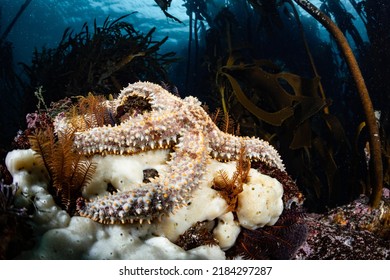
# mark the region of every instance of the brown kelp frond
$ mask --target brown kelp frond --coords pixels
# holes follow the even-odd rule
[[[259,15],[261,16],[259,26],[263,27],[266,32],[276,31],[274,30],[283,28],[283,22],[278,10],[281,1],[271,0],[266,1],[248,0],[248,2]]]
[[[20,7],[17,13],[11,22],[6,28],[4,32],[1,34],[0,39],[0,44],[2,44],[5,40],[9,34],[20,17],[24,12],[31,2],[33,0],[26,0]]]
[[[159,6],[166,17],[171,19],[179,23],[183,24],[183,22],[179,20],[179,19],[172,15],[167,11],[171,4],[172,0],[155,0],[156,4]]]
[[[294,43],[286,41],[286,49],[292,52],[280,61],[280,54],[269,55],[266,48],[258,46],[275,36],[256,38],[249,36],[245,37],[236,26],[221,20],[218,25],[213,25],[208,42],[210,46],[208,54],[209,68],[215,78],[215,94],[219,95],[220,105],[224,113],[231,112],[235,122],[240,123],[241,134],[263,138],[278,148],[291,175],[297,179],[297,183],[305,193],[305,203],[319,211],[354,198],[361,189],[361,181],[366,181],[368,171],[359,153],[352,153],[348,138],[350,129],[356,118],[352,117],[352,123],[330,113],[330,105],[336,106],[335,112],[341,105],[338,98],[332,102],[325,97],[333,98],[332,93],[325,94],[321,84],[327,80],[325,72],[319,73],[313,59],[314,54],[319,65],[324,63],[318,55],[318,49],[314,49],[312,54],[307,47],[308,65],[313,69],[314,77],[307,76],[307,72],[300,67],[294,67],[295,62],[288,59],[297,55]],[[289,21],[295,16],[303,41],[313,38],[304,36],[302,25],[307,23],[301,22],[292,1],[282,1],[276,12],[286,11],[282,18],[287,16]],[[255,21],[263,13],[255,8],[248,15],[248,30],[254,31],[252,17]],[[282,38],[284,30],[278,30],[276,38]],[[233,17],[240,21],[240,14],[232,13]],[[243,1],[253,6],[254,1]],[[359,112],[355,111],[354,115],[358,118]],[[270,9],[275,1],[270,1]],[[349,105],[346,110],[354,110]],[[288,73],[286,69],[295,69]],[[215,34],[221,35],[217,40]],[[273,7],[269,12],[277,10]],[[275,42],[275,47],[281,42]],[[252,46],[256,51],[252,52]]]
[[[390,139],[390,135],[386,135],[386,133],[383,128],[382,136],[383,142],[382,146],[383,150],[384,166],[384,184],[386,188],[390,189]]]
[[[73,214],[75,210],[76,199],[81,196],[81,188],[87,184],[92,178],[92,176],[96,169],[96,165],[82,155],[73,150],[73,141],[75,130],[73,129],[57,135],[56,139],[52,130],[49,129],[45,131],[39,131],[29,137],[31,147],[36,153],[37,157],[46,168],[49,173],[51,180],[50,185],[48,189],[55,199],[68,213]]]
[[[294,74],[285,72],[272,73],[265,69],[272,63],[264,60],[258,60],[251,64],[244,64],[240,63],[239,57],[233,57],[228,60],[232,64],[227,64],[219,69],[217,76],[217,84],[225,90],[224,95],[226,99],[233,95],[245,108],[259,119],[274,126],[280,126],[289,118],[295,118],[297,128],[326,105],[325,101],[317,95],[318,79],[306,79]],[[262,108],[253,102],[246,92],[254,94],[263,95],[268,102],[263,103],[274,105],[275,109]],[[226,79],[229,86],[225,86]]]
[[[228,209],[227,212],[233,211],[236,209],[238,196],[243,190],[243,184],[247,181],[250,168],[250,160],[245,157],[245,147],[243,144],[240,149],[240,155],[237,161],[236,166],[236,170],[230,178],[225,170],[219,170],[216,177],[214,179],[212,188],[218,191],[221,196],[225,199],[228,205]]]
[[[23,65],[25,71],[30,81],[30,87],[34,89],[41,84],[45,90],[44,96],[47,103],[67,97],[83,95],[90,92],[108,95],[121,89],[129,83],[144,80],[152,82],[169,81],[165,67],[176,61],[172,56],[176,55],[172,52],[160,54],[161,46],[167,41],[168,37],[158,40],[153,39],[156,28],[152,28],[149,32],[143,33],[137,30],[134,25],[129,22],[128,15],[126,15],[114,20],[107,18],[102,26],[98,26],[95,19],[93,29],[86,23],[82,27],[79,33],[66,29],[60,42],[56,48],[44,48],[34,52],[31,66]]]
[[[339,1],[323,1],[318,9],[328,16],[332,15],[332,18],[334,18],[335,22],[341,30],[343,34],[348,34],[355,44],[358,51],[363,51],[364,47],[364,41],[360,34],[359,29],[353,22],[355,19],[354,14],[350,13],[343,3]],[[350,1],[352,5],[354,1]]]
[[[371,155],[371,163],[373,167],[372,186],[372,190],[370,200],[370,204],[374,207],[378,207],[381,199],[383,184],[383,168],[381,148],[381,142],[379,130],[372,103],[366,84],[354,54],[345,36],[338,26],[326,15],[315,6],[308,1],[294,0],[295,2],[312,16],[328,30],[338,44],[340,50],[344,57],[350,71],[352,77],[356,84],[356,88],[360,98],[363,108],[369,133],[369,139]]]

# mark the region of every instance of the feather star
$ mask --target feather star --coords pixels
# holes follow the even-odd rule
[[[173,150],[167,164],[169,169],[166,173],[138,186],[132,191],[120,192],[88,201],[82,198],[78,202],[78,211],[81,216],[87,217],[104,224],[143,222],[150,222],[187,204],[191,196],[191,192],[196,189],[205,171],[208,160],[212,158],[222,161],[238,160],[240,153],[240,149],[244,144],[246,157],[253,161],[260,161],[284,171],[284,166],[280,157],[275,148],[265,141],[254,137],[239,137],[220,131],[195,97],[190,96],[182,99],[170,93],[158,85],[146,82],[138,82],[123,89],[116,100],[106,101],[104,105],[111,114],[116,114],[121,106],[130,98],[141,98],[149,102],[151,109],[147,111],[124,115],[119,124],[81,129],[75,133],[74,146],[76,150],[85,155],[90,156],[96,154],[104,155],[109,154],[130,155],[150,150],[168,148]],[[56,119],[56,126],[57,133],[73,126],[67,117],[63,116]]]

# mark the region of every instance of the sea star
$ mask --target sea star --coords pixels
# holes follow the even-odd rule
[[[112,194],[89,201],[82,199],[78,201],[78,210],[80,215],[90,218],[101,223],[126,223],[150,221],[160,217],[188,203],[192,191],[197,188],[210,157],[222,161],[235,160],[239,158],[241,147],[245,147],[245,156],[254,161],[260,160],[268,165],[284,171],[284,166],[278,152],[267,142],[257,138],[239,137],[222,132],[218,128],[201,106],[200,102],[194,97],[190,96],[182,99],[170,93],[158,85],[146,82],[140,82],[130,85],[122,90],[117,99],[110,101],[106,101],[104,105],[111,115],[116,115],[128,100],[135,97],[146,100],[151,108],[142,112],[121,113],[121,120],[119,124],[89,128],[75,132],[74,147],[84,155],[107,154],[130,155],[144,151],[165,148],[169,148],[174,151],[167,162],[168,172],[155,178],[151,178],[150,182],[137,186],[134,190]],[[56,120],[56,130],[60,131],[68,128],[72,124],[65,116]]]

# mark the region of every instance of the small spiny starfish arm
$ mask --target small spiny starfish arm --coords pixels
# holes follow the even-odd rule
[[[75,133],[74,148],[80,152],[88,156],[96,154],[107,154],[130,155],[144,151],[165,148],[174,149],[167,164],[168,172],[156,178],[150,179],[149,183],[142,184],[129,191],[112,194],[89,201],[83,199],[79,200],[78,209],[81,216],[88,217],[101,223],[116,223],[149,222],[171,212],[180,207],[187,204],[191,197],[191,192],[196,189],[205,171],[209,157],[222,161],[238,160],[240,153],[240,149],[244,144],[246,157],[254,161],[261,161],[268,165],[284,171],[284,166],[278,152],[267,142],[257,138],[241,137],[234,136],[220,131],[202,107],[199,101],[195,98],[190,96],[183,99],[173,95],[158,85],[145,82],[139,82],[128,86],[122,90],[118,98],[112,101],[107,101],[105,105],[109,111],[115,113],[117,109],[130,96],[144,97],[151,105],[151,110],[143,113],[127,116],[119,125],[96,127],[84,130],[80,130]],[[72,126],[67,118],[57,120],[56,128],[59,132]]]

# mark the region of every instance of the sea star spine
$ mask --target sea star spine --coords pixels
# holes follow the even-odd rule
[[[81,129],[75,132],[74,145],[75,149],[85,155],[106,154],[130,155],[141,152],[161,148],[169,148],[174,150],[168,163],[169,169],[165,175],[152,179],[150,183],[143,184],[128,192],[112,194],[89,201],[79,200],[78,209],[81,216],[85,216],[103,223],[124,223],[136,221],[150,221],[187,203],[191,195],[192,190],[196,188],[203,175],[208,158],[211,157],[221,161],[237,160],[242,154],[242,147],[244,147],[244,155],[251,160],[260,161],[284,171],[284,166],[278,152],[267,142],[257,138],[239,137],[222,132],[218,128],[201,106],[200,102],[194,97],[190,96],[183,99],[171,94],[158,85],[147,83],[135,83],[122,90],[117,99],[112,101],[106,101],[104,105],[111,115],[115,115],[120,107],[131,97],[141,97],[150,104],[151,109],[144,112],[134,112],[128,116],[124,114],[119,125],[94,127],[87,129]],[[66,117],[59,117],[56,121],[56,132],[59,133],[73,125]]]

